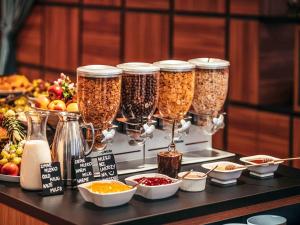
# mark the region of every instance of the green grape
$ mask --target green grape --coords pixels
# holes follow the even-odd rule
[[[19,165],[21,162],[21,158],[19,157],[15,157],[12,161],[14,164]]]
[[[8,159],[7,158],[3,158],[0,160],[0,164],[3,165],[7,163],[8,161]]]

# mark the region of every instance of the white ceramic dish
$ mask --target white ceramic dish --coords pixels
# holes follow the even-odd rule
[[[209,175],[212,178],[223,181],[229,181],[233,180],[234,181],[241,176],[242,172],[245,168],[236,168],[238,169],[228,170],[217,170],[217,169],[211,172]],[[239,167],[243,167],[243,165],[227,161],[218,161],[220,162],[215,162],[202,164],[202,167],[208,170],[212,169],[217,165],[223,166],[226,165],[233,165]]]
[[[125,179],[126,184],[131,185],[133,186],[137,184],[137,182],[133,180],[144,177],[159,177],[171,179],[173,182],[169,184],[154,186],[150,186],[144,185],[142,184],[137,186],[137,189],[136,194],[148,199],[154,200],[155,199],[161,199],[169,197],[175,194],[179,188],[179,184],[180,185],[182,181],[177,179],[171,178],[165,175],[157,173],[149,173],[145,174],[142,174],[129,177]]]
[[[271,175],[277,170],[280,163],[282,163],[282,161],[278,161],[280,162],[275,162],[274,164],[266,165],[260,165],[253,167],[249,167],[248,170],[256,174],[271,174]],[[240,162],[241,161],[248,164],[255,165],[255,163],[249,161],[251,161],[252,160],[265,158],[275,160],[279,160],[279,158],[274,157],[267,155],[253,155],[255,156],[244,157],[240,158]]]
[[[0,181],[4,181],[11,182],[19,183],[20,181],[20,176],[15,176],[0,174]]]
[[[183,178],[181,183],[180,185],[180,189],[184,191],[193,192],[199,192],[204,190],[205,189],[207,176],[204,173],[200,172],[193,171],[187,176]],[[178,174],[178,178],[180,179],[189,171],[185,171]],[[192,175],[193,177],[189,176]],[[197,177],[198,176],[200,177]]]
[[[274,215],[257,215],[259,216],[254,216],[247,219],[247,224],[250,225],[286,225],[287,223],[287,219],[283,217]]]
[[[127,203],[131,200],[137,189],[136,187],[126,191],[111,193],[103,194],[97,193],[90,191],[87,187],[94,183],[112,182],[112,181],[113,180],[103,180],[99,181],[94,181],[78,185],[78,188],[80,193],[84,199],[85,201],[93,203],[98,206],[101,207],[113,207],[122,205]],[[125,184],[119,181],[113,181],[113,182],[118,182],[122,184]]]

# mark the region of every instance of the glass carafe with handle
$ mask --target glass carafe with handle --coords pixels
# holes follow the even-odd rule
[[[23,189],[32,190],[41,190],[42,188],[40,168],[40,164],[45,163],[51,163],[51,157],[50,148],[46,136],[46,129],[49,112],[41,111],[30,111],[26,113],[28,125],[27,136],[26,142],[24,146],[24,151],[22,157],[20,177],[20,184]]]

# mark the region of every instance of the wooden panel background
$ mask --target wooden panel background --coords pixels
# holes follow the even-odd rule
[[[119,50],[120,46],[120,12],[110,11],[88,10],[84,10],[83,15],[83,23],[82,46],[82,65],[91,64],[118,64],[120,56]]]
[[[175,9],[178,10],[198,12],[212,12],[225,13],[225,8],[226,0],[188,0],[190,1],[182,0],[176,0],[175,3]]]
[[[53,7],[45,7],[45,17],[44,21],[45,33],[45,66],[53,68],[61,69],[66,70],[73,70],[79,66],[78,57],[78,34],[79,30],[78,9],[71,8]]]
[[[230,28],[230,47],[229,56],[231,64],[231,68],[230,83],[230,99],[236,101],[245,102],[255,104],[257,104],[259,99],[258,91],[259,81],[258,79],[259,75],[259,39],[258,41],[259,23],[256,21],[249,21],[235,19],[231,21]]]
[[[225,58],[225,41],[224,37],[225,33],[225,19],[209,18],[190,17],[184,16],[175,16],[174,41],[174,58],[186,59],[185,60],[197,57],[206,57]]]
[[[272,113],[259,111],[251,109],[246,109],[242,107],[230,106],[228,109],[229,120],[228,118],[228,150],[245,155],[263,154],[267,154],[279,157],[289,157],[289,118],[288,116]]]
[[[214,135],[213,140],[214,148],[227,148],[243,154],[255,154],[260,152],[267,151],[278,156],[286,156],[291,153],[291,142],[289,135],[294,136],[289,121],[290,114],[279,115],[271,110],[267,112],[260,110],[260,105],[278,103],[291,105],[292,95],[293,64],[300,61],[292,58],[299,45],[294,46],[294,35],[295,23],[278,23],[276,19],[262,23],[260,15],[281,15],[286,8],[282,7],[283,0],[157,0],[153,1],[143,0],[38,0],[33,10],[19,34],[17,41],[17,58],[19,65],[18,72],[29,75],[31,79],[40,77],[50,80],[55,80],[61,71],[75,77],[77,66],[91,64],[105,64],[114,65],[126,61],[145,61],[150,62],[169,58],[188,59],[196,57],[211,57],[226,58],[230,60],[230,82],[228,120],[226,128]],[[295,102],[295,109],[300,107]],[[276,6],[270,3],[276,1]],[[300,30],[298,25],[298,40]]]
[[[295,30],[295,42],[294,61],[294,85],[294,109],[299,112],[300,112],[300,24]]]
[[[126,14],[125,22],[125,61],[141,61],[152,62],[157,61],[168,58],[168,49],[169,37],[168,26],[169,21],[167,15],[152,14],[148,13],[135,13],[131,12]]]
[[[295,118],[293,122],[294,122],[294,126],[293,130],[294,128],[293,134],[294,132],[293,145],[293,149],[294,147],[293,152],[295,157],[296,157],[300,156],[300,118]],[[293,165],[296,167],[300,169],[300,161],[298,160],[296,161],[295,162],[294,160]]]

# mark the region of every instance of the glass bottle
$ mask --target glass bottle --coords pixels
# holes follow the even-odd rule
[[[23,189],[32,190],[41,190],[42,188],[40,168],[40,164],[45,163],[51,163],[51,157],[50,148],[46,136],[46,128],[49,112],[41,111],[30,111],[26,113],[28,126],[27,133],[27,137],[22,158],[20,177],[20,184]]]

